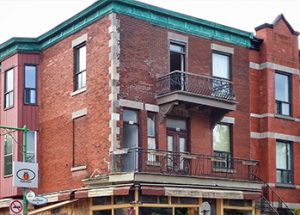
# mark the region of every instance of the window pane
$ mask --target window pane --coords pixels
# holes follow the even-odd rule
[[[81,80],[82,78],[81,82],[82,81],[81,87],[85,87],[86,85],[86,71],[85,71],[81,73],[82,77]]]
[[[87,70],[86,69],[86,46],[83,46],[79,48],[78,53],[79,51],[78,55],[79,53],[78,59],[79,57],[79,71]]]
[[[230,79],[230,67],[229,69],[230,63],[230,58],[229,56],[213,53],[213,76],[222,78],[226,79]]]
[[[11,175],[12,173],[12,155],[8,156],[5,156],[4,159],[4,164],[5,162],[4,166],[5,170],[4,168],[4,175]]]
[[[138,126],[136,125],[132,125],[124,124],[124,148],[133,148],[138,147]]]
[[[123,115],[123,121],[125,121],[129,122],[130,121],[136,123],[138,122],[138,116],[137,111],[129,110],[124,110]]]
[[[181,53],[184,53],[185,51],[185,47],[186,46],[182,45],[171,43],[170,46],[170,51]]]
[[[36,67],[34,66],[25,66],[25,88],[36,88]]]
[[[230,152],[230,127],[227,125],[223,125],[217,124],[213,130],[213,147],[214,151],[229,152]]]
[[[290,104],[285,103],[281,103],[281,114],[284,115],[290,115]]]
[[[277,73],[275,75],[275,94],[276,100],[287,102],[289,102],[289,76]]]
[[[35,104],[36,102],[36,90],[30,90],[30,102],[31,104]]]
[[[13,69],[10,70],[5,73],[6,76],[5,77],[6,83],[5,81],[6,86],[5,84],[5,90],[6,88],[5,92],[8,92],[13,90]]]
[[[148,137],[155,137],[155,118],[154,114],[148,114],[147,121],[147,131]]]
[[[186,122],[185,120],[175,119],[167,119],[167,127],[169,128],[182,129],[186,130],[187,129]]]
[[[4,150],[4,155],[12,154],[12,150],[13,138],[9,135],[5,135],[5,139]]]
[[[277,142],[276,145],[276,168],[279,169],[287,169],[287,162],[288,164],[287,157],[287,150],[286,143]]]

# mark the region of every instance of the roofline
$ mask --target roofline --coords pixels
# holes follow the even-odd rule
[[[255,30],[258,31],[265,28],[269,28],[273,29],[275,25],[277,25],[280,20],[282,19],[286,24],[291,33],[296,36],[299,36],[300,33],[299,32],[294,30],[293,28],[287,20],[283,14],[279,14],[275,19],[272,24],[268,23],[265,23],[256,27]]]
[[[212,39],[248,48],[250,48],[254,37],[252,33],[201,19],[176,12],[136,1],[132,0],[99,0],[80,12],[43,34],[36,38],[12,38],[1,44],[0,45],[0,61],[8,57],[17,52],[39,52],[48,48],[54,45],[58,42],[90,25],[111,13],[123,14],[129,16],[145,21],[158,26],[208,39]]]

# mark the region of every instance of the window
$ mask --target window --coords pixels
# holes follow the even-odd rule
[[[86,85],[86,45],[84,44],[75,48],[75,72],[74,81],[75,91],[84,88]]]
[[[175,70],[181,71],[185,71],[185,49],[186,49],[184,44],[179,44],[171,42],[170,45],[170,72],[177,71]]]
[[[290,116],[291,114],[291,103],[290,88],[291,90],[290,81],[290,76],[286,74],[276,72],[275,75],[275,91],[276,109],[276,113],[278,114]]]
[[[232,163],[231,142],[231,127],[230,125],[222,124],[218,124],[214,127],[213,132],[213,140],[214,160],[214,167],[217,168],[232,168]]]
[[[214,53],[212,54],[213,68],[213,72],[212,72],[214,77],[216,77],[224,79],[231,79],[230,70],[230,55],[218,54],[219,53]]]
[[[13,152],[13,137],[9,134],[8,134],[4,136],[4,176],[7,176],[12,174],[12,170]]]
[[[175,90],[184,90],[185,88],[185,74],[182,73],[185,71],[185,46],[184,44],[172,43],[174,42],[170,43],[170,68],[170,72],[172,72],[172,74],[170,76],[170,86],[172,91]]]
[[[233,98],[231,81],[230,83],[229,81],[231,78],[231,57],[232,56],[223,54],[214,53],[212,54],[212,58],[213,66],[212,64],[213,69],[212,74],[214,78],[213,77],[212,86],[212,96],[227,99],[231,99]]]
[[[11,69],[5,72],[5,79],[4,96],[4,100],[5,98],[4,104],[4,108],[8,108],[13,107],[13,91],[14,85],[13,81],[14,81],[13,73],[13,69]]]
[[[147,141],[149,153],[148,156],[148,161],[155,162],[156,160],[156,156],[152,154],[151,155],[151,151],[155,151],[156,147],[156,139],[155,118],[155,114],[153,113],[148,113],[147,120],[147,137],[148,135]]]
[[[35,131],[28,131],[27,136],[27,162],[34,163],[38,162],[37,161],[36,155],[37,145],[37,132]]]
[[[292,176],[292,153],[291,146],[292,146],[291,142],[277,141],[276,142],[276,182],[278,183],[289,184],[293,183]]]
[[[36,100],[37,94],[37,73],[36,66],[34,66],[26,65],[25,68],[24,73],[25,71],[24,78],[25,76],[24,91],[24,103],[27,104],[36,104],[37,98]]]
[[[124,148],[128,149],[128,151],[126,155],[125,154],[124,162],[123,171],[130,171],[137,170],[138,166],[138,155],[139,135],[138,115],[138,111],[126,109],[123,112],[123,140]]]

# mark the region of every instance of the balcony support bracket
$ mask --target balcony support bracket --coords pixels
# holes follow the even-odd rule
[[[173,102],[165,104],[159,106],[159,111],[160,119],[161,123],[169,112],[170,113],[174,107],[174,106],[178,105],[178,104],[177,100],[176,102]]]

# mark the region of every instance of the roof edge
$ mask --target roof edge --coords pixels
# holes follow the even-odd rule
[[[279,22],[282,19],[285,23],[292,34],[296,36],[299,36],[300,33],[299,32],[294,30],[293,28],[287,20],[283,14],[279,14],[275,19],[272,24],[268,23],[265,23],[256,27],[255,30],[258,31],[265,28],[269,28],[273,29]]]
[[[13,49],[22,51],[23,46],[27,48],[23,51],[33,50],[35,52],[44,50],[93,23],[112,12],[126,15],[149,22],[152,24],[176,31],[209,39],[212,39],[248,48],[250,48],[254,37],[252,33],[244,31],[223,25],[187,15],[176,12],[133,0],[99,0],[83,10],[45,33],[36,38],[12,38],[1,44],[0,45],[0,62],[11,54],[9,51],[11,47],[18,46]]]

